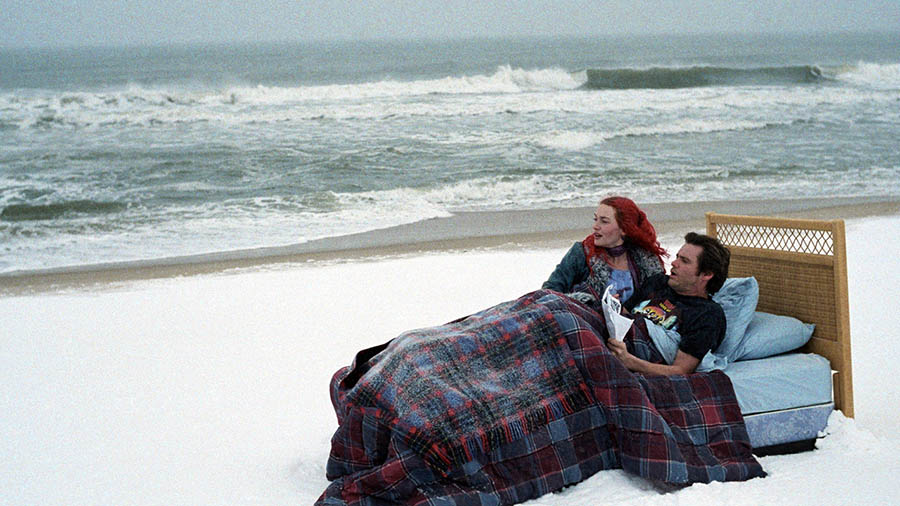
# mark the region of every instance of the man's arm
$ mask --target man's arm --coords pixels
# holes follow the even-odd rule
[[[693,356],[678,349],[672,365],[656,364],[641,359],[629,353],[624,342],[612,338],[607,341],[611,353],[618,358],[629,370],[646,374],[655,375],[669,375],[688,374],[694,372],[701,360]]]

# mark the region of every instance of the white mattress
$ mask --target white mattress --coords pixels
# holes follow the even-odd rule
[[[832,373],[829,362],[823,357],[813,354],[790,353],[762,359],[730,363],[724,370],[732,382],[742,414],[746,415],[791,409],[832,403]]]

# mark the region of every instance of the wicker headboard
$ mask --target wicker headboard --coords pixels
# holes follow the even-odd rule
[[[828,359],[833,370],[835,407],[849,417],[853,416],[853,400],[848,291],[844,224],[842,220],[811,220],[729,215],[706,213],[707,234],[716,237],[731,250],[729,277],[753,276],[758,280],[760,292],[758,310],[774,314],[789,315],[816,325],[812,339],[801,351],[816,353]]]

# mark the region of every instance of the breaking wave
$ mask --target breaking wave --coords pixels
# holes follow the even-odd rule
[[[118,212],[125,209],[127,205],[122,203],[87,200],[75,200],[41,205],[19,204],[6,205],[0,213],[0,220],[7,221],[26,221],[49,220],[60,218],[69,215],[94,215]]]
[[[409,98],[414,103],[428,102],[431,96],[498,95],[512,95],[524,93],[576,90],[584,84],[584,72],[573,73],[557,68],[527,70],[502,65],[492,74],[474,75],[425,80],[405,81],[388,80],[364,83],[285,87],[260,85],[201,89],[181,87],[174,85],[158,88],[148,88],[133,84],[117,90],[89,91],[70,90],[60,91],[41,90],[24,93],[0,93],[0,112],[4,113],[0,128],[7,129],[132,125],[149,126],[165,124],[209,121],[214,122],[229,121],[239,123],[257,121],[265,122],[283,119],[317,119],[357,114],[363,117],[388,115]],[[440,113],[425,103],[418,112],[424,114]]]
[[[541,136],[536,141],[538,145],[556,149],[577,151],[616,138],[705,133],[750,130],[773,127],[778,125],[770,122],[746,121],[726,121],[693,119],[658,125],[626,128],[619,131],[609,132],[569,131],[555,132]],[[783,124],[791,124],[790,120]]]
[[[787,85],[818,82],[827,79],[819,67],[811,65],[750,68],[736,68],[703,66],[683,67],[656,67],[644,69],[590,69],[586,70],[587,82],[583,85],[587,89],[659,89],[688,88],[710,86],[773,85]]]

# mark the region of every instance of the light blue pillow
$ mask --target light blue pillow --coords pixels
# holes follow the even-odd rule
[[[793,317],[760,312],[755,312],[747,328],[741,341],[734,352],[735,360],[746,360],[757,359],[792,351],[804,345],[810,340],[815,328],[814,324],[805,323]]]
[[[724,339],[713,353],[727,362],[737,361],[737,351],[746,330],[754,315],[759,297],[759,288],[757,280],[753,277],[728,278],[719,291],[711,298],[720,305],[724,311],[727,325]]]

